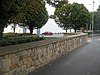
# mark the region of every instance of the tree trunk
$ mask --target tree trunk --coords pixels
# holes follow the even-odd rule
[[[26,33],[26,29],[23,25],[23,33]]]
[[[1,41],[3,37],[3,33],[4,29],[2,28],[0,28],[0,39]]]
[[[65,29],[66,31],[67,34],[67,28]]]
[[[1,13],[0,16],[1,14],[0,19],[0,40],[4,39],[3,38],[3,33],[4,29],[7,25],[7,23],[9,19],[10,18],[6,16],[5,18],[5,14],[4,16],[2,12]]]
[[[14,34],[15,33],[16,25],[14,23],[13,29]]]
[[[31,25],[29,26],[30,34],[34,33],[33,32],[33,27]]]
[[[74,28],[76,34],[76,30],[78,29]]]
[[[0,21],[0,40],[2,40],[3,36],[3,32],[5,27],[7,24],[6,23],[8,22],[4,21],[6,22]]]
[[[2,44],[3,34],[3,30],[4,30],[1,26],[0,29],[0,47]]]
[[[70,31],[71,33],[71,29],[70,27]]]

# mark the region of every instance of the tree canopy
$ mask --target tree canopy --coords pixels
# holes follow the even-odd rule
[[[44,24],[45,26],[46,21],[47,23],[48,17],[48,12],[46,10],[45,6],[45,2],[43,0],[39,0],[35,1],[36,0],[32,0],[28,2],[29,6],[27,5],[25,9],[18,14],[17,16],[13,16],[10,21],[12,22],[10,23],[17,23],[18,24],[19,22],[19,25],[24,26],[28,26],[28,27],[30,30],[31,35],[33,33],[33,29],[41,28]]]
[[[61,27],[66,30],[67,29],[71,27],[71,28],[75,29],[76,32],[77,29],[81,29],[79,28],[84,27],[85,28],[88,23],[89,25],[90,21],[90,13],[89,12],[83,4],[74,3],[72,4],[68,4],[64,5],[61,7],[56,9],[55,13],[56,19],[55,17],[55,22]]]
[[[55,12],[55,17],[56,15],[55,21],[58,25],[67,31],[68,28],[72,26],[70,26],[71,22],[71,18],[70,20],[71,15],[70,14],[72,5],[71,7],[71,4],[65,4],[67,5],[60,8],[57,8]],[[66,12],[66,10],[67,10],[67,11]]]
[[[100,4],[98,8],[96,12],[95,10],[94,17],[94,31],[96,32],[100,32]]]
[[[0,40],[1,40],[3,35],[2,34],[5,26],[7,26],[7,23],[12,23],[16,24],[23,23],[25,25],[27,24],[28,26],[33,25],[30,27],[36,27],[38,28],[42,26],[47,22],[48,16],[45,6],[44,0],[1,0],[0,3]]]
[[[16,15],[23,10],[25,10],[23,9],[27,6],[27,2],[30,0],[1,0],[0,3],[0,41],[2,39],[4,27],[8,25],[7,24],[9,20],[11,17],[11,16],[15,16]]]
[[[30,31],[31,35],[33,33],[33,29],[41,28],[44,24],[45,26],[46,21],[47,23],[48,17],[48,12],[46,11],[45,4],[43,1],[38,0],[36,1],[34,0],[34,2],[32,6],[29,6],[25,12],[25,18],[23,22],[24,24],[29,26]]]

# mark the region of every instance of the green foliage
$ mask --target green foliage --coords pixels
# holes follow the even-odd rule
[[[24,22],[24,24],[29,26],[30,31],[31,35],[33,33],[33,29],[37,29],[43,27],[41,26],[45,25],[46,21],[47,23],[48,17],[48,12],[46,11],[45,4],[43,1],[38,0],[36,1],[34,0],[33,5],[27,7],[25,13],[25,18],[23,24]]]
[[[76,32],[76,29],[81,29],[79,28],[84,27],[85,28],[88,23],[89,25],[90,21],[90,16],[91,16],[89,12],[83,4],[74,3],[72,4],[68,4],[64,5],[61,7],[56,9],[55,13],[56,19],[55,17],[55,22],[61,27],[66,30],[66,29],[71,28],[75,29]]]
[[[97,10],[98,11],[100,11],[100,4]]]
[[[4,40],[5,39],[12,37],[34,37],[34,38],[39,36],[35,34],[25,33],[4,33],[3,36]]]
[[[71,4],[65,4],[67,5],[60,8],[57,8],[55,12],[55,17],[56,15],[55,21],[59,26],[66,30],[67,29],[70,27],[71,21],[70,16],[71,18],[70,11],[71,13],[71,8],[72,8]]]
[[[23,10],[24,10],[27,5],[27,2],[30,0],[1,0],[0,3],[0,41],[2,38],[3,34],[2,33],[4,29],[5,26],[7,26],[7,24],[9,21],[11,17],[16,15]]]
[[[13,37],[15,36],[12,37],[7,37],[3,38],[3,39],[0,44],[0,48],[1,47],[12,45],[20,44],[24,43],[33,42],[45,39],[42,37],[32,37],[28,36],[30,37],[26,36],[28,37],[18,36]]]
[[[94,31],[99,30],[100,30],[100,11],[96,11],[98,12],[95,12],[94,19]]]
[[[45,3],[44,0],[1,0],[0,3],[0,40],[1,40],[3,35],[2,33],[4,29],[5,25],[6,27],[8,23],[9,24],[13,23],[14,25],[18,24],[22,24],[22,22],[24,26],[28,25],[31,30],[31,34],[32,33],[34,26],[35,28],[39,28],[41,27],[46,23],[48,19],[48,15],[45,7]]]
[[[45,2],[42,0],[29,0],[27,3],[27,5],[24,10],[23,10],[16,15],[11,17],[9,21],[9,23],[11,23],[18,24],[22,26],[28,26],[30,30],[31,35],[33,33],[33,29],[41,28],[47,21],[48,19],[48,12],[46,10],[45,6]]]
[[[94,31],[96,32],[100,32],[100,5],[98,9],[97,10],[96,12],[95,10],[94,17]]]

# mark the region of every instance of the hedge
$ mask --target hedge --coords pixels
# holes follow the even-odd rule
[[[8,46],[11,45],[20,44],[24,43],[37,41],[45,39],[42,37],[36,37],[26,36],[28,37],[22,36],[15,36],[17,37],[12,36],[14,37],[4,37],[0,42],[0,47]]]

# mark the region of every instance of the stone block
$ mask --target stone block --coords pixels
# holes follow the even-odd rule
[[[10,65],[11,63],[9,59],[10,58],[6,59],[1,59],[0,62],[0,68],[5,67]]]
[[[8,73],[0,74],[1,75],[11,75],[9,72]]]
[[[4,59],[4,56],[0,56],[0,60]]]
[[[20,56],[19,57],[19,61],[23,61],[23,55],[22,55]]]
[[[35,49],[35,54],[38,54],[36,55],[41,54],[43,53],[43,50],[39,48],[36,50]]]
[[[21,71],[20,73],[19,71],[18,75],[27,75],[27,72],[25,71]],[[17,74],[16,74],[16,75],[17,75]]]
[[[3,55],[5,56],[2,58],[7,59],[9,58],[9,55]]]
[[[38,55],[35,55],[32,60],[37,60],[38,59]]]
[[[30,62],[26,64],[26,68],[29,69],[32,65],[32,63]]]
[[[24,66],[23,64],[22,69],[22,71],[25,71],[27,69],[25,64]]]
[[[30,57],[34,57],[35,56],[34,52],[31,52],[30,55]]]
[[[18,67],[22,66],[24,63],[23,61],[19,61],[18,63]]]
[[[36,62],[35,65],[36,67],[40,65],[41,63],[40,64],[39,60],[34,61]]]
[[[18,63],[14,63],[16,64],[11,64],[9,68],[10,70],[14,70],[14,69],[18,68]]]
[[[37,63],[35,61],[32,61],[32,66],[33,66]]]
[[[16,69],[14,70],[9,71],[9,75],[16,75]],[[18,74],[17,73],[17,75],[18,75]]]
[[[9,66],[4,67],[0,68],[0,74],[2,74],[6,73],[10,71]]]
[[[46,51],[46,47],[42,49],[44,54]]]
[[[14,58],[10,60],[12,65],[13,64],[14,64],[18,62],[20,60],[18,58]]]
[[[23,62],[24,65],[28,63],[28,59],[24,59]]]
[[[27,50],[28,53],[31,53],[32,51],[32,49]]]
[[[28,73],[34,71],[36,69],[33,65],[33,67],[31,67],[25,71]]]
[[[19,67],[15,69],[14,72],[15,74],[14,75],[18,74],[20,74],[18,73],[22,71],[22,67]]]
[[[41,54],[38,54],[38,59],[43,57],[45,55]]]
[[[25,51],[22,51],[23,56],[24,55],[28,53],[27,50],[23,50]]]
[[[23,56],[23,60],[26,59],[28,59],[30,57],[28,53],[24,55]]]
[[[45,52],[44,51],[43,56],[47,56],[48,54],[49,53]]]
[[[10,60],[11,64],[17,63],[19,60],[18,56],[15,55],[17,54],[10,54],[8,59]]]

